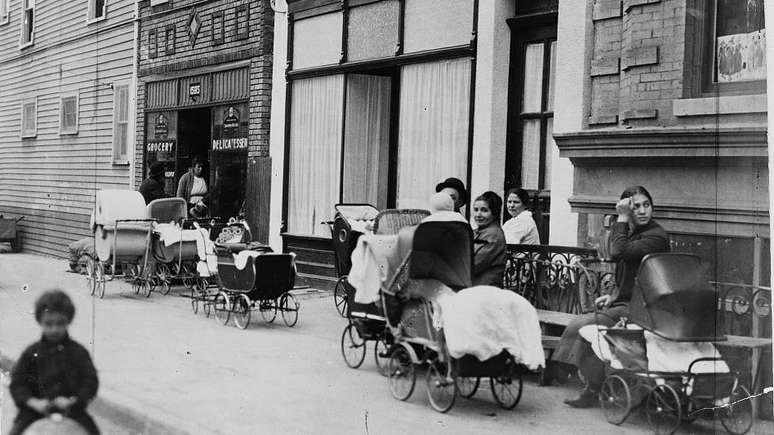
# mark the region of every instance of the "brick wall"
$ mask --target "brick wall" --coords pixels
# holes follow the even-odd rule
[[[268,157],[269,141],[269,118],[271,99],[271,83],[274,13],[270,6],[270,0],[174,0],[152,9],[148,0],[139,3],[140,27],[138,37],[138,73],[137,106],[136,183],[141,183],[143,172],[145,85],[149,80],[158,80],[160,75],[183,76],[188,70],[240,61],[249,61],[250,66],[249,139],[249,157]],[[193,16],[198,19],[199,29],[194,38],[190,29]],[[151,47],[151,35],[155,32],[156,48]],[[167,40],[167,36],[174,34],[174,48]],[[222,32],[218,31],[222,22]],[[246,24],[247,32],[243,31]]]
[[[590,75],[591,81],[589,126],[593,128],[619,126],[642,127],[676,125],[679,121],[672,115],[672,101],[684,95],[684,68],[686,53],[686,9],[685,0],[593,0],[593,44]]]

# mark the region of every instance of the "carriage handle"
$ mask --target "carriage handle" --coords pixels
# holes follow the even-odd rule
[[[694,365],[699,362],[708,361],[725,361],[721,358],[717,357],[702,357],[692,361],[689,365],[688,372],[689,375],[694,375],[693,371],[692,370]]]

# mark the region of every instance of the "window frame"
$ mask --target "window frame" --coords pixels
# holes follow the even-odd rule
[[[0,26],[2,26],[10,23],[10,0],[0,0],[0,11],[5,10],[5,16],[0,15]]]
[[[107,20],[107,10],[108,0],[103,0],[104,2],[102,8],[102,15],[99,17],[95,17],[96,11],[96,0],[89,0],[89,3],[87,13],[87,23],[89,24],[97,22]]]
[[[35,7],[35,0],[21,0],[21,14],[20,25],[21,29],[20,40],[20,50],[33,45],[34,45],[35,33],[34,29],[36,20]],[[27,33],[26,19],[27,15],[27,11],[31,11],[32,21],[31,28]],[[29,40],[25,42],[25,35],[29,32]]]
[[[714,79],[717,59],[715,57],[717,39],[716,34],[718,0],[710,0],[705,2],[705,8],[703,16],[704,22],[704,30],[702,33],[702,46],[700,56],[700,84],[701,96],[706,97],[721,95],[745,95],[749,94],[753,95],[766,93],[766,80],[744,81],[728,83],[715,82]]]
[[[113,87],[113,97],[111,147],[112,165],[128,165],[130,156],[130,145],[131,133],[130,128],[132,103],[131,105],[130,83],[115,83]],[[126,143],[125,154],[120,154],[120,145],[117,141],[118,128],[119,124],[126,124]],[[119,93],[122,89],[126,89],[126,106],[125,110],[126,116],[126,120],[119,120]]]
[[[21,103],[20,130],[20,135],[21,139],[33,138],[37,137],[37,123],[38,107],[37,96],[32,98],[23,100]],[[33,130],[24,130],[25,120],[26,106],[30,105],[30,104],[34,105],[34,116],[33,118],[34,126]]]
[[[59,113],[59,135],[77,135],[79,130],[79,119],[80,121],[79,112],[79,93],[68,93],[60,96]],[[66,128],[63,124],[64,124],[64,108],[65,100],[69,99],[75,99],[75,122],[74,126],[70,128]]]

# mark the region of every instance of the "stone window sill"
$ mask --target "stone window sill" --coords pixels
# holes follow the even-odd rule
[[[687,99],[679,99],[673,100],[673,112],[676,117],[736,114],[767,113],[767,98],[765,94],[755,95],[721,96],[715,97]]]

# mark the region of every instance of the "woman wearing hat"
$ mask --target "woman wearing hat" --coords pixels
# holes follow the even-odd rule
[[[164,164],[161,162],[154,162],[149,169],[149,176],[140,184],[139,191],[147,204],[156,199],[169,197],[164,190]]]
[[[467,193],[463,182],[457,178],[451,177],[436,186],[436,192],[442,192],[448,194],[454,202],[454,212],[460,212],[461,207],[465,205],[467,200]]]

